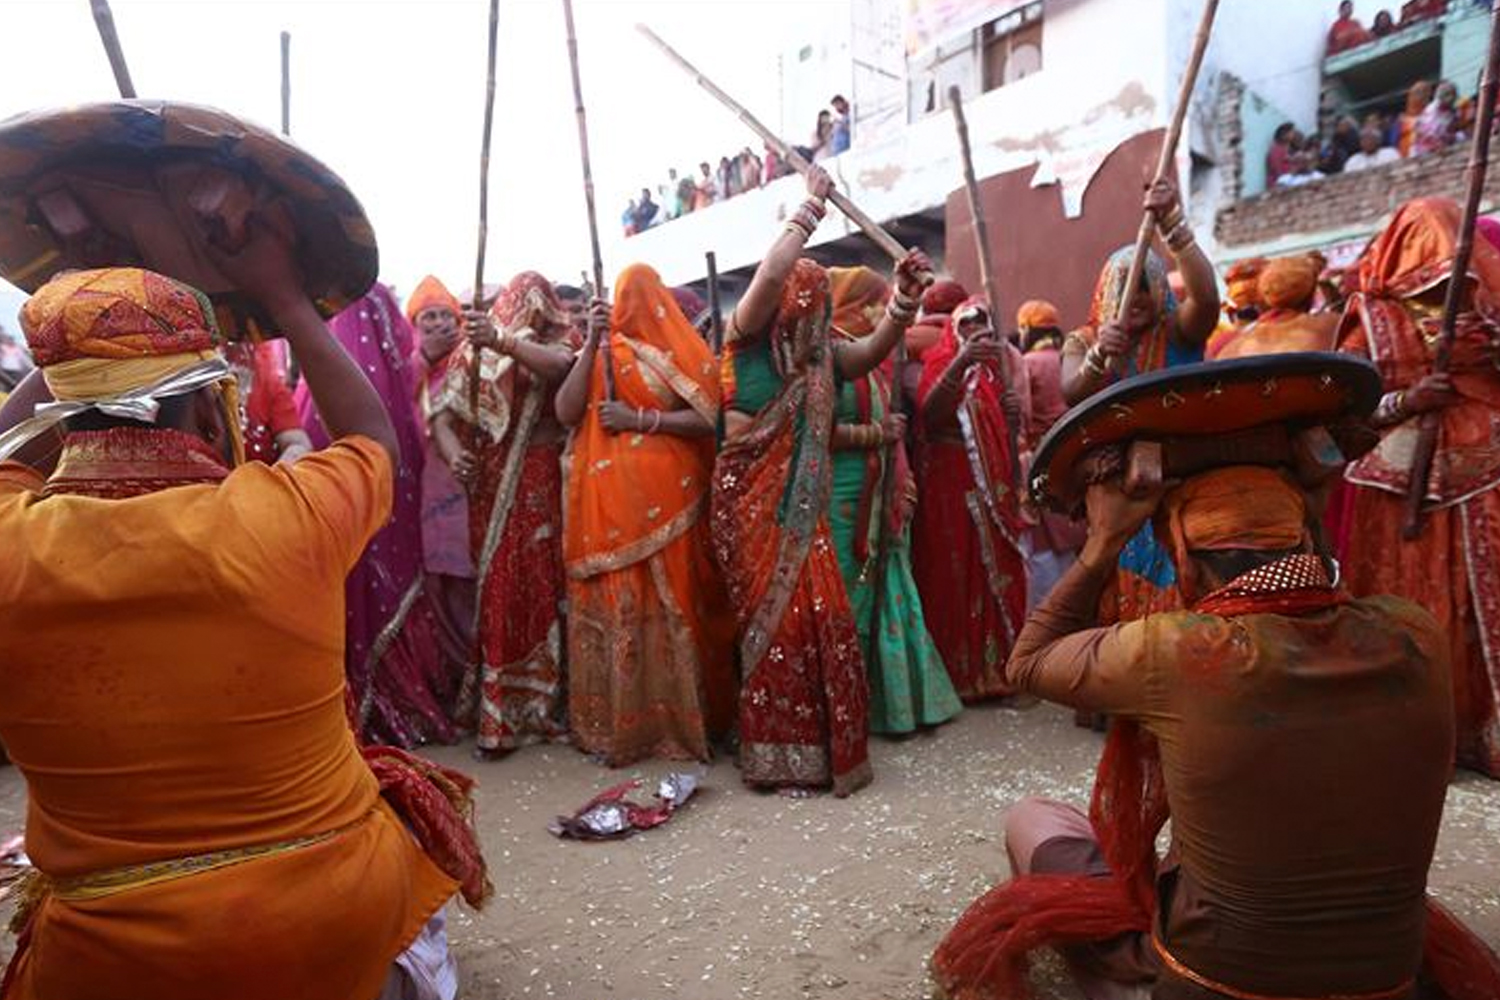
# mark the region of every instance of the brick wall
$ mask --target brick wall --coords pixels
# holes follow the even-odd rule
[[[1404,202],[1420,196],[1445,196],[1462,202],[1466,193],[1465,170],[1469,151],[1467,142],[1439,154],[1405,160],[1381,168],[1333,176],[1295,188],[1278,188],[1225,207],[1217,216],[1215,230],[1218,241],[1227,247],[1261,244],[1294,234],[1313,234],[1368,225],[1371,230]],[[1485,201],[1492,204],[1500,200],[1500,171],[1491,170],[1487,176]]]
[[[1245,96],[1245,84],[1239,77],[1223,71],[1218,78],[1219,85],[1216,105],[1217,143],[1220,156],[1218,164],[1222,178],[1222,197],[1229,202],[1238,201],[1243,191],[1243,134],[1241,106]]]

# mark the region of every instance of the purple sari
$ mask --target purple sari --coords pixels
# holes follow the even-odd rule
[[[451,668],[444,651],[449,645],[425,591],[421,523],[421,487],[424,441],[414,410],[413,332],[388,288],[378,282],[366,295],[333,318],[329,328],[375,388],[392,419],[401,455],[395,478],[391,521],[376,534],[346,581],[346,675],[357,732],[363,741],[410,747],[426,742],[454,742],[459,735],[451,715],[462,673]],[[316,448],[331,442],[304,382],[295,391],[299,415]]]

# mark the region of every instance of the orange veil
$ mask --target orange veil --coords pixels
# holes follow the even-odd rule
[[[713,437],[692,438],[650,433],[609,433],[599,420],[598,405],[604,398],[603,364],[597,359],[591,376],[589,408],[574,437],[567,485],[565,558],[570,577],[582,578],[619,569],[650,556],[691,528],[706,510],[714,453]],[[654,412],[676,410],[682,403],[711,424],[716,421],[720,398],[717,362],[654,269],[642,263],[628,266],[617,279],[609,345],[614,366],[617,401],[642,413],[649,431]]]

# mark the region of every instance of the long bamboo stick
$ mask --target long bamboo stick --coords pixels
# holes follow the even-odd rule
[[[91,0],[91,7],[96,26],[107,55],[121,98],[134,99],[137,95],[125,58],[112,15],[108,0]]]
[[[1168,177],[1173,168],[1177,150],[1192,96],[1210,38],[1219,0],[1205,0],[1201,18],[1194,39],[1193,48],[1180,85],[1172,120],[1163,141],[1153,180],[1158,181]],[[1114,321],[1123,324],[1128,313],[1134,290],[1140,282],[1145,266],[1147,249],[1151,240],[1156,221],[1153,212],[1145,211],[1139,228],[1131,263]]]
[[[487,79],[481,148],[478,223],[478,235],[472,308],[477,312],[483,312],[485,308],[484,276],[488,233],[488,209],[489,167],[492,141],[497,55],[499,0],[491,0],[489,10]],[[468,375],[468,398],[470,414],[473,421],[472,430],[476,440],[479,433],[479,400],[481,373],[482,348],[472,349]]]
[[[959,87],[955,85],[949,88],[948,94],[957,132],[967,195],[982,281],[993,329],[1004,345],[1001,323],[1003,315],[996,281],[988,230],[973,162],[968,128]],[[1010,449],[1010,486],[1019,491],[1021,482],[1019,447],[1019,426],[1022,416],[1017,409],[1016,373],[1010,351],[1002,350],[1000,365],[1005,391],[1005,416]]]
[[[745,108],[726,93],[652,30],[643,24],[637,24],[635,28],[669,58],[694,79],[697,84],[731,111],[798,172],[805,175],[812,169],[811,164],[794,149],[779,138]],[[829,195],[829,200],[887,254],[895,261],[900,262],[908,252],[904,246],[839,190],[835,189]]]
[[[897,540],[892,537],[892,510],[898,502],[897,454],[902,442],[892,440],[883,447],[883,468],[881,518],[872,589],[873,596],[869,634],[866,650],[867,664],[872,673],[880,667],[880,637],[882,625],[884,598],[887,592],[884,583],[889,566],[890,554]],[[904,367],[907,362],[907,350],[903,335],[892,355],[891,384],[887,414],[902,413]]]
[[[581,162],[592,257],[593,280],[597,296],[604,296],[603,266],[597,220],[596,203],[589,148],[586,112],[581,83],[579,59],[571,0],[562,0],[565,20]],[[603,331],[602,355],[606,399],[611,402],[616,398],[613,360],[610,342],[610,330]],[[594,320],[591,309],[589,323],[591,337]]]
[[[1432,370],[1434,374],[1446,373],[1449,368],[1457,321],[1473,249],[1475,231],[1487,170],[1496,102],[1496,89],[1500,82],[1500,7],[1492,7],[1487,57],[1480,85],[1480,99],[1467,169],[1467,193],[1458,241],[1446,289],[1440,329]],[[1429,411],[1421,416],[1418,437],[1410,468],[1403,534],[1409,541],[1420,534],[1423,518],[1422,507],[1435,454],[1441,419],[1441,411]]]
[[[291,111],[291,67],[290,58],[291,36],[288,31],[282,31],[280,35],[281,69],[281,130],[284,135],[290,135]]]
[[[710,343],[715,356],[722,354],[724,328],[721,308],[719,279],[717,269],[716,252],[708,251],[705,255],[707,282],[708,305],[710,318]]]

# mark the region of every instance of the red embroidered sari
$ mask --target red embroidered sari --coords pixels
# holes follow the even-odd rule
[[[1346,479],[1355,485],[1352,516],[1355,540],[1349,547],[1345,577],[1356,594],[1395,593],[1423,605],[1444,625],[1452,643],[1459,764],[1500,778],[1500,579],[1496,573],[1500,551],[1500,393],[1495,344],[1500,334],[1500,253],[1484,239],[1475,240],[1470,275],[1477,283],[1474,308],[1460,315],[1450,368],[1460,401],[1441,411],[1438,445],[1427,488],[1421,536],[1410,543],[1401,537],[1410,463],[1421,420],[1411,419],[1384,429],[1380,446],[1347,470]],[[1340,333],[1340,349],[1371,358],[1380,370],[1387,391],[1406,390],[1430,372],[1440,309],[1435,308],[1451,268],[1460,214],[1457,204],[1441,198],[1408,202],[1366,252],[1359,266],[1361,289],[1350,299]]]
[[[731,341],[724,360],[725,406],[756,415],[747,430],[725,444],[718,457],[712,499],[714,545],[739,619],[742,685],[739,711],[742,779],[751,786],[832,788],[835,795],[848,795],[872,780],[867,751],[868,685],[856,630],[827,520],[832,470],[829,446],[837,397],[830,334],[828,279],[823,269],[807,259],[799,261],[786,285],[781,308],[769,336]]]
[[[561,434],[539,436],[538,426],[552,419],[553,392],[508,356],[485,351],[482,358],[475,452],[479,466],[468,504],[470,538],[479,584],[477,616],[478,674],[470,677],[461,701],[466,707],[478,702],[477,746],[483,751],[508,750],[534,741],[566,739],[561,610],[563,598]],[[494,309],[499,326],[519,339],[537,339],[536,327],[546,325],[550,331],[565,330],[567,319],[549,282],[534,272],[524,272],[502,293]],[[471,350],[467,344],[450,356],[443,386],[433,405],[435,411],[448,410],[471,427],[477,422],[469,407],[468,384]]]
[[[970,703],[1014,693],[1004,680],[1004,666],[1026,614],[1026,561],[1018,543],[1022,527],[1014,484],[1010,483],[1012,459],[998,373],[989,367],[971,370],[951,426],[921,426],[919,472],[923,491],[914,522],[914,569],[927,624],[960,697]],[[959,340],[950,318],[941,340],[925,356],[918,397],[919,411],[960,350]]]

